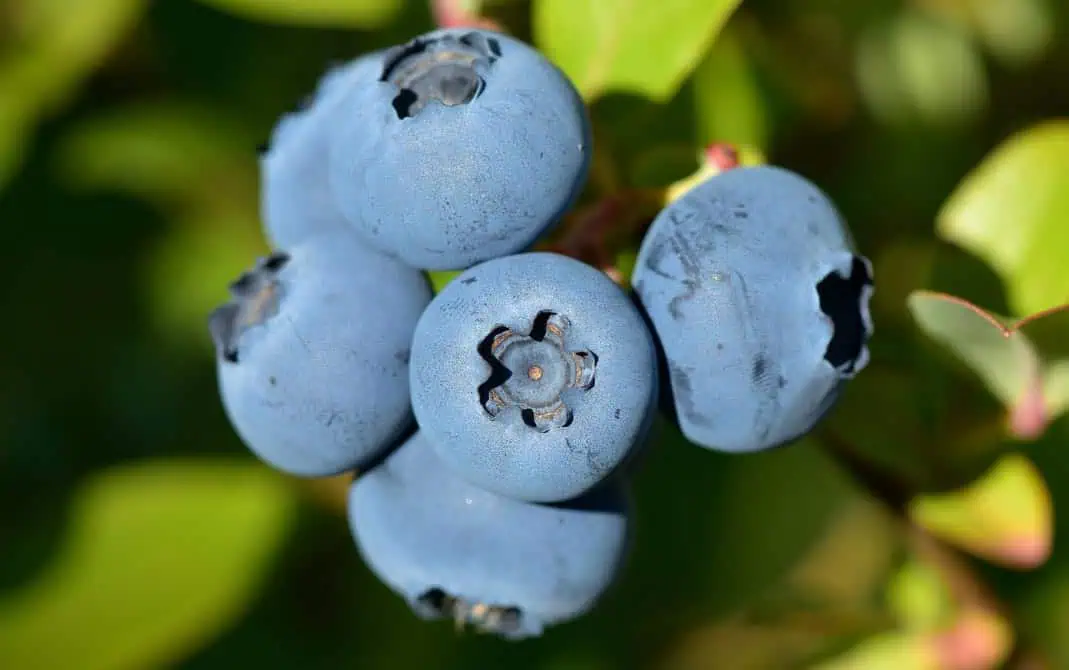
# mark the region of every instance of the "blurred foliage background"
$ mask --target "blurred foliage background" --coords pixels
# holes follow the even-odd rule
[[[6,670],[118,670],[148,668],[526,668],[552,670],[767,668],[878,669],[1069,668],[1069,550],[1064,546],[1069,491],[1069,317],[1053,308],[1069,301],[1069,7],[1061,0],[491,0],[483,3],[388,0],[0,0],[0,239],[3,327],[0,338],[0,667]],[[308,483],[277,476],[252,460],[229,428],[218,400],[205,314],[225,296],[225,284],[266,250],[258,222],[256,152],[278,117],[311,91],[324,68],[476,11],[540,47],[567,72],[591,104],[598,155],[583,205],[679,181],[698,169],[701,147],[723,140],[812,178],[836,200],[877,271],[873,359],[825,426],[800,444],[774,452],[735,458],[694,448],[664,423],[633,482],[638,514],[637,544],[623,578],[593,613],[531,642],[510,644],[420,622],[360,564],[344,519],[345,478]],[[633,235],[620,245],[621,267],[638,241]]]

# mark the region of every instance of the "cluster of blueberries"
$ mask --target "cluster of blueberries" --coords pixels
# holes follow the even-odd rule
[[[210,315],[223,406],[239,437],[259,458],[280,471],[307,478],[358,471],[349,494],[349,520],[360,553],[372,571],[424,618],[446,618],[513,640],[585,613],[611,584],[626,554],[632,530],[624,471],[645,442],[658,407],[698,446],[730,452],[750,452],[785,444],[807,433],[832,406],[844,383],[866,365],[872,273],[828,197],[803,177],[776,167],[734,168],[706,180],[662,210],[643,239],[629,295],[601,271],[568,256],[528,251],[574,202],[585,180],[591,153],[591,133],[585,105],[568,79],[531,46],[492,31],[450,29],[433,32],[329,70],[305,105],[281,119],[261,159],[263,219],[274,251],[229,285],[230,299]],[[435,296],[427,280],[427,270],[464,270]]]

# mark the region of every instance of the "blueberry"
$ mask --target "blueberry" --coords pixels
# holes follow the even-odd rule
[[[346,99],[332,136],[329,179],[342,211],[369,243],[415,267],[433,270],[463,269],[481,261],[524,250],[557,221],[578,195],[587,174],[591,145],[589,124],[584,104],[568,79],[536,50],[512,38],[487,31],[447,29],[426,34],[376,57],[377,81],[354,88]]]
[[[736,168],[703,182],[660,212],[642,243],[632,283],[663,348],[676,414],[682,431],[689,440],[708,448],[732,452],[754,451],[787,443],[809,432],[834,403],[845,381],[857,374],[868,362],[867,342],[873,329],[867,304],[874,289],[869,261],[857,255],[846,225],[826,195],[808,180],[778,167]]]
[[[651,334],[626,294],[601,272],[581,262],[552,253],[535,252],[487,261],[460,274],[437,295],[420,319],[413,339],[411,377],[412,401],[418,424],[446,464],[474,483],[499,494],[533,502],[552,502],[574,498],[595,486],[618,467],[647,434],[657,399],[656,352]]]
[[[444,468],[422,434],[417,433],[387,459],[358,478],[349,491],[349,520],[357,546],[369,568],[392,590],[404,597],[416,615],[428,620],[447,618],[512,640],[539,635],[547,626],[571,620],[588,611],[614,580],[624,560],[630,539],[629,506],[623,483],[614,479],[582,499],[559,505],[538,505],[502,497],[465,482]]]
[[[419,272],[368,250],[349,232],[311,237],[290,250],[273,253],[231,284],[232,300],[213,311],[208,324],[218,352],[217,367],[222,400],[232,425],[251,451],[277,469],[298,476],[327,476],[364,465],[398,440],[413,421],[409,402],[408,368],[411,337],[418,317],[430,300],[430,287]]]
[[[346,64],[330,68],[319,83],[315,92],[294,111],[283,116],[276,126],[260,161],[261,182],[260,205],[266,233],[274,247],[287,248],[298,244],[311,235],[345,229],[349,226],[336,204],[328,183],[327,154],[335,134],[338,105],[350,88],[372,84],[378,73],[379,63],[373,53]]]

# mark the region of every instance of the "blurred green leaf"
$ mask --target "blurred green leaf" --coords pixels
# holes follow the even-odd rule
[[[943,294],[917,290],[909,296],[908,305],[919,327],[930,337],[948,348],[976,373],[992,393],[1009,408],[1015,405],[1027,388],[1040,373],[1038,356],[1029,340],[1019,331],[1010,331],[994,316],[960,298]]]
[[[887,589],[887,597],[890,606],[905,627],[912,630],[930,630],[952,619],[955,607],[950,590],[943,577],[937,569],[914,556],[910,556],[889,582]]]
[[[920,496],[910,504],[910,515],[917,523],[936,535],[990,561],[1009,567],[1031,569],[1043,564],[1049,556],[1052,544],[1053,515],[1051,498],[1041,474],[1031,461],[1022,454],[1013,453],[1003,456],[985,475],[963,490],[944,494]]]
[[[742,621],[731,621],[716,624],[691,632],[678,642],[656,666],[657,670],[693,670],[697,668],[733,668],[750,670],[792,667],[798,667],[798,661],[814,654],[825,643],[821,631],[805,626],[761,626]]]
[[[821,657],[892,626],[895,622],[875,604],[875,600],[893,566],[892,558],[899,541],[889,515],[871,500],[859,498],[840,508],[823,534],[799,559],[784,579],[767,588],[761,597],[730,618],[691,631],[663,663],[657,665],[662,670],[710,667],[753,668],[809,667],[804,660]]]
[[[943,125],[961,124],[976,117],[986,104],[988,96],[988,81],[981,56],[965,31],[952,23],[931,17],[916,9],[907,9],[892,22],[878,22],[869,32],[863,35],[856,53],[858,85],[861,95],[874,114],[887,122],[900,124],[916,120]]]
[[[1045,375],[1043,386],[1043,396],[1046,402],[1047,410],[1052,417],[1060,416],[1069,410],[1069,360],[1060,360],[1048,366]]]
[[[11,47],[0,50],[0,187],[23,159],[35,126],[41,117],[53,113],[66,103],[82,80],[99,66],[138,21],[146,5],[145,0],[95,0],[91,2],[71,2],[64,0],[17,0],[0,11],[3,20],[13,20],[2,29],[11,36]]]
[[[403,0],[199,0],[205,4],[252,20],[276,23],[301,25],[313,27],[348,27],[373,28],[388,24],[398,13],[404,4]]]
[[[1012,66],[1024,66],[1041,58],[1052,45],[1056,24],[1052,9],[1046,0],[970,0],[969,4],[977,32],[990,51],[1005,63]]]
[[[785,449],[750,454],[744,459],[735,459],[720,486],[715,502],[727,511],[719,519],[717,533],[724,541],[716,546],[706,559],[707,569],[721,581],[718,598],[736,598],[743,602],[769,589],[771,580],[783,577],[819,543],[844,506],[854,501],[855,491],[843,472],[836,468],[814,441],[806,440]],[[764,533],[763,520],[785,516],[793,520],[774,536]]]
[[[255,208],[255,158],[250,149],[254,143],[239,124],[230,122],[212,110],[172,101],[167,103],[149,103],[126,107],[88,119],[73,129],[60,147],[58,157],[61,172],[68,182],[82,188],[101,188],[122,190],[164,204],[187,204],[194,199],[205,201],[239,200],[249,207]]]
[[[1032,439],[1043,431],[1048,423],[1069,409],[1069,392],[1066,376],[1069,359],[1046,360],[1020,327],[1030,325],[1028,320],[1016,322],[992,314],[960,298],[927,291],[916,291],[909,296],[908,305],[919,327],[929,336],[949,349],[980,377],[989,390],[1010,410],[1011,431],[1021,438]]]
[[[0,189],[8,181],[25,158],[26,146],[30,139],[33,124],[36,114],[36,110],[28,102],[9,92],[13,87],[5,86],[0,80]]]
[[[239,125],[194,104],[175,102],[129,106],[83,121],[63,140],[57,157],[63,178],[79,188],[117,189],[146,199],[176,215],[166,235],[158,241],[143,262],[142,298],[161,335],[180,344],[208,343],[205,319],[210,310],[226,298],[225,287],[269,248],[263,239],[258,217],[256,158],[249,149],[253,141]]]
[[[52,670],[63,668],[86,670],[119,670],[169,666],[179,657],[209,641],[244,611],[287,530],[294,501],[289,483],[260,466],[212,461],[160,461],[104,471],[88,483],[75,498],[71,536],[56,563],[38,580],[0,603],[0,667],[24,670]]]
[[[919,633],[895,631],[881,634],[871,637],[836,659],[818,665],[813,670],[945,670],[938,660],[937,655],[927,636]]]
[[[439,293],[456,277],[462,272],[460,271],[435,271],[427,273],[433,289],[435,293]]]
[[[1044,55],[1051,48],[1057,24],[1048,0],[957,0],[953,2],[927,3],[924,9],[957,23],[981,40],[988,50],[1004,64],[1013,67],[1022,67],[1033,63]]]
[[[794,567],[787,582],[795,588],[820,593],[827,599],[836,601],[841,606],[868,606],[873,595],[879,591],[894,568],[894,557],[901,542],[897,524],[881,505],[866,497],[859,497],[840,509],[823,536]]]
[[[764,101],[750,64],[739,40],[729,31],[720,36],[693,73],[692,77],[699,141],[703,146],[720,141],[766,150],[770,130]]]
[[[639,153],[631,163],[629,171],[629,183],[637,188],[664,188],[692,174],[698,169],[700,157],[696,153],[691,145],[671,144],[667,143],[655,145]]]
[[[206,351],[211,347],[206,321],[210,311],[228,299],[226,287],[244,271],[251,267],[257,258],[267,254],[269,249],[260,232],[258,221],[249,209],[210,209],[198,208],[176,221],[173,227],[145,257],[142,267],[142,300],[161,337],[178,346],[187,347],[191,344],[201,344]]]
[[[533,29],[536,43],[573,81],[585,99],[591,100],[608,91],[636,92],[659,102],[669,99],[697,65],[741,0],[664,0],[654,3],[631,0],[535,0],[533,8]]]
[[[828,417],[825,427],[828,433],[845,442],[864,462],[891,474],[897,479],[919,488],[929,486],[934,476],[933,456],[926,447],[932,438],[932,426],[926,421],[922,407],[928,390],[919,384],[917,376],[903,366],[872,365],[854,380],[838,402],[836,410]],[[895,407],[895,412],[884,411],[888,407]]]
[[[623,249],[615,257],[614,265],[625,282],[625,286],[629,286],[631,278],[637,263],[637,250],[629,249]]]
[[[960,185],[940,211],[937,228],[940,235],[982,258],[996,270],[1004,281],[1012,308],[1022,316],[1060,305],[1069,299],[1069,273],[1065,270],[1069,255],[1069,121],[1061,120],[1040,124],[1011,137],[986,158]]]
[[[999,667],[1013,649],[1013,634],[1007,622],[988,612],[972,610],[962,612],[950,628],[943,630],[920,631],[902,630],[877,635],[863,642],[839,657],[816,666],[813,670],[968,670]]]
[[[959,592],[948,580],[947,574],[930,557],[912,551],[887,584],[886,595],[887,603],[898,622],[897,628],[870,637],[837,654],[824,656],[825,661],[814,666],[818,670],[966,670],[995,667],[1005,659],[1013,648],[1014,634],[1010,623],[997,613],[959,600]]]
[[[1035,581],[1022,590],[1018,622],[1034,649],[1048,657],[1048,664],[1036,664],[1037,670],[1050,670],[1069,667],[1069,637],[1066,633],[1065,623],[1069,620],[1069,565],[1063,561],[1052,565],[1053,570],[1037,573]],[[1021,670],[1025,670],[1030,666],[1020,666]]]
[[[913,320],[908,307],[909,296],[929,283],[937,256],[934,241],[924,238],[904,236],[885,245],[873,260],[875,283],[880,288],[872,295],[871,308],[874,319],[883,325],[892,322],[912,325]]]

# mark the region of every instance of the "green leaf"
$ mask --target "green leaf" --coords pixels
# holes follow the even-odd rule
[[[637,264],[637,250],[628,248],[622,250],[616,255],[614,264],[625,282],[625,286],[629,286],[632,275]]]
[[[1039,359],[1032,344],[1021,331],[1008,331],[996,317],[964,300],[948,295],[918,290],[909,296],[908,305],[919,327],[930,337],[948,348],[977,374],[992,393],[1006,406],[1014,406],[1039,373]]]
[[[1057,21],[1052,5],[1043,0],[971,0],[970,4],[978,32],[991,52],[1007,65],[1020,67],[1032,64],[1044,56],[1055,43]]]
[[[119,670],[171,666],[187,653],[207,643],[240,615],[254,594],[286,532],[292,517],[294,499],[289,483],[262,467],[243,463],[188,461],[155,462],[113,469],[96,476],[76,495],[71,534],[60,557],[39,579],[0,603],[0,667],[24,670],[75,668],[82,670]]]
[[[944,494],[920,496],[910,504],[910,515],[917,523],[943,539],[990,561],[1013,568],[1030,569],[1043,564],[1049,556],[1052,544],[1053,515],[1051,498],[1041,474],[1031,461],[1022,454],[1013,453],[1003,456],[985,475],[963,490]]]
[[[0,186],[6,181],[25,157],[35,126],[41,118],[54,112],[65,104],[85,77],[98,68],[119,42],[139,20],[147,3],[143,0],[95,0],[91,2],[70,2],[66,0],[21,0],[14,3],[11,12],[18,20],[0,29],[7,38],[13,32],[12,48],[0,49],[0,138]]]
[[[917,121],[951,127],[971,120],[986,106],[988,99],[988,82],[981,53],[965,31],[949,22],[933,18],[920,9],[911,8],[903,11],[893,21],[877,23],[861,37],[856,66],[859,91],[874,114],[889,123],[907,123]]]
[[[60,146],[58,160],[61,173],[68,182],[80,188],[119,189],[164,204],[189,204],[190,200],[211,201],[239,200],[247,208],[255,210],[255,160],[250,150],[255,140],[244,132],[242,126],[224,119],[215,111],[183,103],[133,105],[88,119],[75,127]]]
[[[1050,569],[1034,575],[1029,575],[1029,585],[1015,604],[1015,618],[1022,632],[1029,642],[1028,646],[1037,652],[1041,650],[1044,664],[1034,666],[1039,670],[1046,668],[1069,668],[1069,637],[1065,630],[1065,622],[1069,620],[1069,566],[1062,560],[1051,565]],[[1027,665],[1017,666],[1026,670]]]
[[[1045,356],[1022,329],[1029,328],[1050,337],[1038,327],[1068,311],[1062,308],[1014,322],[990,313],[960,298],[940,293],[917,291],[909,296],[908,305],[917,323],[925,333],[949,349],[979,376],[989,390],[1007,407],[1011,409],[1010,426],[1013,434],[1024,439],[1035,439],[1052,420],[1069,410],[1069,361],[1056,350]]]
[[[696,668],[766,668],[804,667],[801,661],[815,653],[827,643],[819,622],[797,625],[763,626],[742,620],[722,622],[689,633],[666,654],[655,666],[660,670],[692,670]]]
[[[699,141],[703,146],[721,141],[766,150],[769,134],[769,124],[764,102],[753,71],[740,43],[730,31],[721,36],[699,65],[692,76]]]
[[[887,599],[890,607],[902,622],[903,627],[914,630],[928,630],[938,627],[953,617],[955,608],[952,593],[943,576],[934,566],[911,555],[887,584]]]
[[[427,274],[435,293],[439,293],[455,278],[462,272],[460,271],[434,271]]]
[[[211,345],[207,327],[207,317],[211,310],[228,299],[226,288],[241,273],[253,265],[257,257],[266,255],[269,249],[261,234],[258,221],[249,208],[208,210],[201,208],[177,219],[166,235],[147,253],[141,266],[143,301],[160,337],[177,347],[201,346],[207,351]]]
[[[403,6],[403,0],[199,0],[203,3],[247,19],[271,23],[300,25],[314,27],[349,27],[370,28],[384,26],[394,19]]]
[[[1069,121],[1060,120],[1040,124],[1013,136],[986,158],[959,186],[940,211],[937,228],[940,236],[959,245],[987,262],[1003,279],[1012,308],[1020,315],[1028,315],[1062,304],[1069,295],[1069,274],[1065,267],[1069,240]]]
[[[652,439],[654,446],[634,474],[636,499],[647,502],[636,507],[636,524],[644,530],[645,541],[636,543],[628,574],[614,597],[618,605],[607,610],[613,632],[647,641],[661,649],[684,627],[690,627],[699,621],[735,613],[764,595],[780,593],[800,559],[805,559],[841,518],[840,510],[857,499],[857,492],[843,474],[812,441],[803,441],[787,449],[766,451],[745,457],[709,451],[688,443],[673,425],[658,419]],[[647,606],[650,593],[657,593],[664,613],[652,628],[647,617],[629,615]],[[850,553],[841,564],[847,572],[855,570],[865,557]],[[768,518],[791,518],[777,533],[766,533]],[[687,519],[685,533],[663,519]],[[802,579],[803,589],[813,583]]]
[[[1044,56],[1055,43],[1057,21],[1052,4],[1045,0],[961,0],[957,2],[926,6],[926,10],[942,15],[966,29],[982,41],[990,53],[1009,67],[1020,68],[1033,64]]]
[[[836,659],[814,666],[814,670],[945,670],[969,668],[999,668],[1013,648],[1014,634],[1007,621],[992,613],[976,609],[962,611],[952,626],[945,630],[926,631],[904,630],[885,633],[868,639]]]
[[[736,597],[740,601],[766,589],[775,580],[786,577],[791,569],[821,541],[843,507],[853,502],[856,493],[851,483],[824,454],[813,440],[795,443],[790,449],[775,450],[751,454],[732,463],[723,481],[718,482],[717,497],[708,504],[717,504],[723,516],[718,521],[718,537],[731,539],[717,546],[705,559],[708,571],[720,577],[718,598]],[[789,515],[793,522],[777,534],[769,535],[763,531],[763,519],[778,518]],[[712,454],[700,454],[712,461]],[[713,462],[710,467],[727,465]]]
[[[878,607],[876,600],[894,564],[894,557],[901,543],[893,519],[873,501],[860,497],[836,510],[820,537],[800,556],[783,579],[765,584],[759,596],[725,620],[719,618],[689,633],[657,667],[664,670],[709,667],[740,668],[792,668],[811,667],[806,661],[815,657],[825,657],[857,641],[893,627],[895,621]]]
[[[1049,365],[1046,371],[1043,386],[1043,396],[1046,402],[1049,414],[1054,417],[1062,415],[1069,410],[1069,360],[1060,360]]]
[[[638,188],[664,188],[696,172],[700,165],[700,158],[690,144],[657,144],[636,155],[629,168],[629,183]]]
[[[871,637],[836,659],[818,665],[814,670],[944,670],[927,635],[919,633],[894,631],[881,634]]]
[[[658,101],[669,100],[697,65],[741,0],[661,0],[657,2],[634,0],[536,0],[533,9],[533,29],[536,44],[571,78],[585,99],[591,100],[608,91],[637,93]]]
[[[85,120],[64,139],[57,156],[60,171],[68,183],[80,188],[118,189],[149,200],[173,216],[166,234],[149,251],[142,266],[144,302],[161,336],[182,347],[194,342],[208,346],[206,319],[208,312],[226,298],[225,287],[267,250],[258,218],[256,162],[248,148],[254,142],[239,125],[207,109],[181,102],[164,105],[151,103],[129,106]]]

